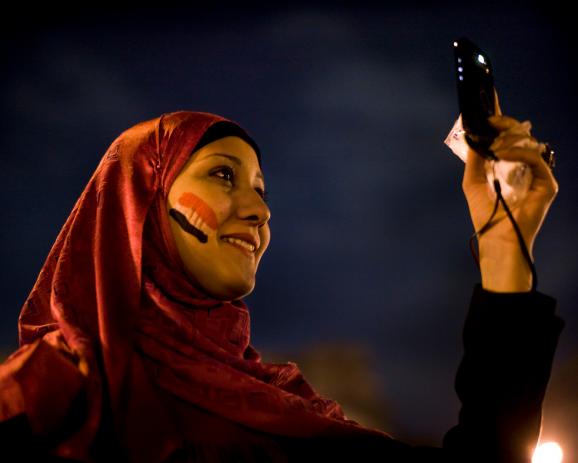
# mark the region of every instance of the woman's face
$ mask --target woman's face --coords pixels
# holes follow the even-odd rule
[[[265,185],[256,154],[252,147],[239,137],[229,136],[215,141],[194,152],[171,186],[167,200],[171,230],[186,270],[190,278],[209,295],[219,300],[228,301],[238,299],[250,293],[255,285],[255,277],[259,262],[270,241],[270,231],[269,227],[270,211],[264,200]]]

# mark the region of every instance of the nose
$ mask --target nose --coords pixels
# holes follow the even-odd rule
[[[252,189],[239,192],[237,213],[238,217],[244,220],[247,220],[252,222],[259,227],[260,227],[267,223],[272,215],[267,204],[257,191]]]

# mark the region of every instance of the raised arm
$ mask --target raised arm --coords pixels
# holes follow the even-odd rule
[[[529,122],[521,123],[514,119],[500,114],[489,120],[501,132],[491,147],[498,158],[502,160],[523,162],[530,167],[533,178],[528,192],[523,201],[512,210],[512,214],[519,227],[527,248],[531,257],[535,238],[558,191],[558,186],[551,170],[541,156],[544,146],[532,137],[530,133],[531,126]],[[494,220],[496,223],[478,237],[480,269],[483,287],[489,291],[500,292],[522,292],[531,290],[532,278],[530,268],[522,253],[521,247],[512,225],[501,205]],[[475,231],[479,231],[490,217],[495,203],[495,198],[486,178],[486,160],[470,148],[462,183]]]

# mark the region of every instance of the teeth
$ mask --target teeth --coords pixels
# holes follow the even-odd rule
[[[252,244],[240,239],[231,237],[223,237],[222,240],[240,245],[251,252],[255,252],[255,246]]]

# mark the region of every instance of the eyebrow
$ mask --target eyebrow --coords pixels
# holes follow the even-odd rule
[[[223,153],[213,153],[205,157],[205,159],[216,156],[224,157],[231,160],[232,161],[238,165],[242,165],[242,161],[237,157],[229,154]],[[256,177],[264,181],[265,181],[264,177],[261,171],[257,172]]]

